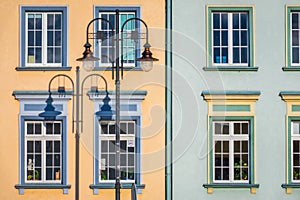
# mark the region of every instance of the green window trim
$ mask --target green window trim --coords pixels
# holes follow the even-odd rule
[[[288,119],[288,136],[287,153],[288,151],[287,160],[287,171],[288,177],[287,175],[287,180],[286,184],[282,184],[288,186],[285,188],[289,188],[291,186],[296,186],[300,187],[300,182],[293,182],[292,173],[291,173],[293,165],[292,164],[292,135],[291,130],[292,132],[292,127],[291,125],[292,121],[300,121],[300,116],[289,116]]]
[[[207,66],[202,69],[205,71],[257,71],[258,69],[259,68],[254,65],[254,44],[253,37],[254,31],[253,24],[253,16],[254,10],[253,12],[253,7],[249,6],[239,7],[230,7],[208,6],[207,9],[207,35],[207,53],[208,51],[207,58]],[[249,16],[249,58],[248,65],[246,66],[237,66],[235,67],[230,65],[220,66],[213,64],[213,47],[212,40],[213,42],[212,35],[212,13],[217,11],[220,12],[248,12]]]
[[[222,111],[231,112],[250,112],[251,110],[251,109],[250,105],[213,105],[213,111],[216,112],[220,112],[218,111],[224,112]]]
[[[290,30],[291,24],[291,15],[290,17],[291,12],[296,11],[300,12],[300,6],[287,6],[286,9],[286,45],[286,66],[282,67],[282,70],[285,71],[300,71],[300,63],[299,63],[296,65],[292,65],[291,50],[291,28]]]
[[[209,119],[209,127],[210,125],[209,134],[209,148],[212,149],[213,141],[213,122],[222,120],[235,121],[245,120],[250,122],[249,143],[250,148],[249,151],[249,160],[250,164],[249,171],[249,182],[247,183],[241,183],[241,185],[250,185],[255,183],[254,176],[254,159],[255,161],[254,154],[254,116],[210,116]],[[233,188],[237,183],[216,183],[212,180],[214,180],[213,173],[214,168],[213,163],[213,151],[210,151],[209,154],[209,183],[204,185],[232,185]]]

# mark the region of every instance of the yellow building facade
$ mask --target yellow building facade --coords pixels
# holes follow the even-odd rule
[[[140,57],[145,41],[145,34],[138,34],[142,39],[122,43],[124,72],[121,81],[121,141],[121,199],[131,199],[130,185],[135,182],[137,189],[137,196],[139,200],[165,199],[165,126],[164,48],[165,6],[162,0],[145,1],[137,0],[124,1],[100,0],[83,1],[71,0],[55,0],[51,1],[31,0],[21,1],[5,0],[0,3],[0,15],[2,30],[0,34],[1,47],[0,110],[0,158],[2,162],[0,169],[2,175],[0,179],[0,199],[45,199],[75,199],[75,169],[76,164],[75,149],[75,136],[73,128],[75,114],[73,106],[75,89],[69,80],[63,76],[55,78],[49,87],[50,79],[58,74],[65,74],[75,82],[76,66],[82,66],[76,59],[82,56],[86,39],[86,27],[92,19],[99,17],[107,19],[114,23],[115,10],[120,9],[120,23],[131,17],[139,18],[146,22],[149,30],[149,42],[153,56],[159,59],[150,72],[144,72],[134,58]],[[106,85],[98,77],[89,77],[83,86],[82,100],[80,106],[80,115],[79,190],[79,199],[114,199],[114,138],[109,131],[115,125],[111,122],[101,122],[94,113],[101,107]],[[80,83],[91,74],[101,74],[107,81],[107,88],[111,99],[110,104],[115,110],[115,83],[112,79],[111,58],[112,44],[108,41],[90,39],[95,56],[102,57],[93,70],[80,67]],[[48,86],[51,90],[55,108],[61,112],[58,120],[45,122],[38,114],[43,112],[48,94]],[[137,22],[124,27],[130,37],[132,28],[145,32],[144,24]],[[105,30],[109,36],[109,31],[99,20],[92,24],[90,30]],[[61,93],[56,91],[57,86],[65,86],[67,93]]]

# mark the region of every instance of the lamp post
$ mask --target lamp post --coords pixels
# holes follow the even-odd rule
[[[107,120],[111,120],[113,113],[109,104],[110,99],[108,95],[107,84],[107,80],[101,75],[97,74],[93,74],[87,75],[80,83],[80,71],[79,67],[76,67],[76,73],[75,86],[74,82],[70,76],[63,74],[58,74],[53,77],[49,82],[48,89],[49,96],[46,101],[47,104],[43,112],[38,115],[46,120],[54,121],[58,115],[62,113],[59,111],[55,111],[55,108],[52,103],[53,103],[51,88],[52,82],[57,78],[63,77],[68,79],[71,83],[73,91],[75,89],[73,96],[73,101],[72,124],[72,131],[74,134],[74,123],[75,125],[75,183],[75,200],[79,200],[79,166],[80,134],[80,125],[83,121],[83,111],[81,114],[81,121],[80,118],[80,107],[83,108],[83,98],[80,102],[80,96],[83,97],[83,87],[86,80],[91,77],[99,77],[104,81],[105,85],[106,96],[103,100],[103,104],[100,109],[101,110],[94,113],[101,118]],[[59,86],[58,91],[59,93],[63,94],[66,92],[64,86]],[[75,102],[75,120],[74,117],[74,100]],[[81,84],[81,90],[79,89]]]
[[[148,28],[146,23],[142,19],[138,18],[131,18],[126,20],[121,26],[121,33],[120,30],[120,26],[119,19],[120,13],[118,9],[115,12],[115,23],[113,27],[112,22],[104,18],[95,18],[89,22],[86,31],[86,42],[84,46],[85,50],[83,53],[83,57],[76,59],[83,62],[83,67],[94,68],[94,62],[100,60],[99,58],[93,56],[91,49],[92,45],[89,43],[89,39],[99,39],[103,40],[109,38],[104,38],[102,32],[92,33],[89,32],[89,28],[92,23],[96,21],[101,21],[108,24],[112,33],[112,44],[113,52],[112,73],[112,77],[115,81],[115,93],[116,103],[115,107],[116,111],[115,135],[115,145],[116,153],[115,160],[115,199],[120,200],[120,191],[121,187],[120,180],[120,71],[123,75],[123,42],[125,39],[123,38],[124,28],[127,23],[131,21],[139,21],[145,26],[146,30],[146,41],[144,45],[144,50],[141,57],[135,60],[141,62],[141,68],[145,71],[150,71],[153,65],[153,61],[158,61],[158,59],[152,57],[152,54],[150,50],[150,45],[148,41]],[[136,31],[135,34],[132,34],[133,39],[141,39]],[[92,37],[88,37],[91,35],[96,35],[96,38]],[[132,197],[132,199],[136,199],[135,193]],[[136,193],[133,186],[132,192]],[[121,50],[121,56],[120,53],[120,48]],[[121,63],[120,60],[120,55],[121,57]]]

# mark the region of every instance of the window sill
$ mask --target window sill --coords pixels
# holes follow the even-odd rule
[[[114,189],[115,187],[115,183],[100,183],[96,184],[92,184],[89,186],[91,190],[92,188],[94,193],[95,194],[99,194],[98,189]],[[132,185],[132,183],[121,183],[121,189],[131,189]],[[142,189],[146,188],[145,187],[145,184],[138,184],[136,185],[137,191],[138,194],[142,193]]]
[[[71,185],[59,184],[19,184],[15,185],[15,188],[19,190],[19,194],[22,195],[24,194],[24,189],[63,189],[63,194],[68,194],[68,189],[72,188],[71,187]]]
[[[215,183],[211,184],[203,184],[203,187],[206,188],[207,188],[207,192],[210,194],[214,193],[213,192],[213,188],[249,188],[251,193],[254,194],[256,193],[256,189],[259,188],[259,184],[240,183]]]
[[[109,67],[96,67],[92,70],[95,71],[110,71],[115,70],[115,68]],[[123,67],[123,71],[143,71],[141,67]],[[120,68],[121,70],[121,67]]]
[[[283,69],[281,70],[286,71],[300,71],[300,66],[286,66],[281,68]]]
[[[290,183],[288,184],[282,184],[281,187],[285,189],[286,189],[286,193],[289,194],[293,193],[292,192],[292,189],[295,188],[300,188],[300,183]]]
[[[73,68],[68,66],[58,67],[46,67],[40,66],[42,67],[32,67],[20,66],[22,67],[17,67],[15,68],[17,72],[18,71],[69,71]]]
[[[254,67],[252,66],[248,67],[238,66],[210,66],[208,67],[203,67],[203,70],[206,71],[255,71],[253,72],[258,71],[258,67]]]

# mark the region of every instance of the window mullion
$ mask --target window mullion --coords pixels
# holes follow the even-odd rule
[[[233,64],[233,37],[232,39],[233,35],[233,29],[232,18],[233,14],[232,13],[228,13],[228,62],[229,64]]]
[[[42,16],[42,64],[45,65],[47,64],[47,13],[43,13]]]

